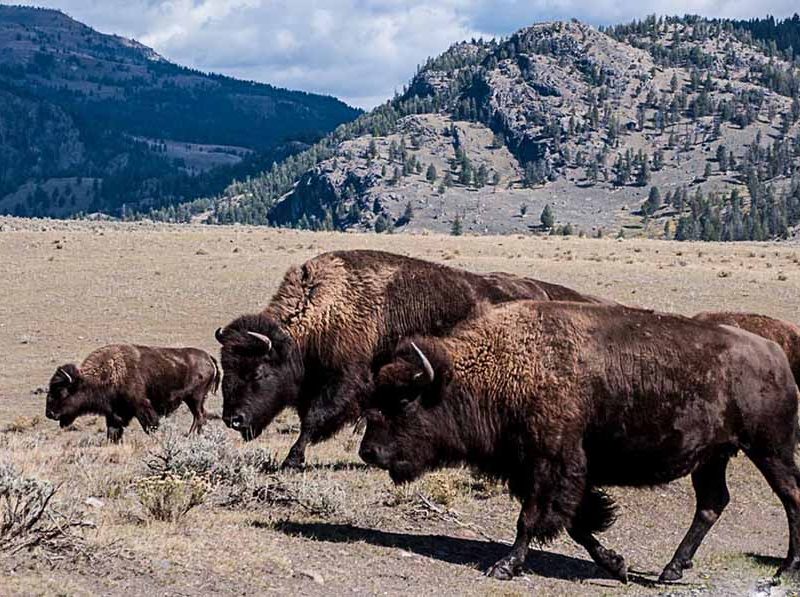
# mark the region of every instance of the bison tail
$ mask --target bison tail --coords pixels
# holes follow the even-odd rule
[[[593,534],[597,533],[601,533],[609,529],[616,522],[618,508],[613,499],[605,492],[597,488],[592,487],[586,493],[573,521],[573,528]]]
[[[209,355],[211,361],[214,368],[213,386],[212,393],[217,394],[220,386],[221,380],[221,370],[217,361],[213,356]]]
[[[795,435],[796,451],[800,451],[800,409],[799,407],[797,417],[797,425],[795,428]],[[796,380],[798,381],[798,387],[797,396],[798,404],[800,407],[800,380]]]

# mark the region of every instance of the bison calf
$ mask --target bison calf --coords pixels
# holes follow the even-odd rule
[[[728,502],[725,466],[739,449],[751,459],[783,503],[789,520],[789,554],[777,573],[800,568],[800,472],[793,461],[797,426],[797,389],[785,355],[776,344],[739,329],[635,309],[573,303],[522,301],[494,307],[442,338],[418,337],[400,344],[391,362],[379,370],[367,413],[368,427],[359,452],[365,461],[388,470],[395,483],[408,481],[440,466],[466,464],[507,482],[511,493],[522,502],[516,540],[509,554],[490,568],[487,574],[505,580],[520,572],[531,540],[551,540],[564,528],[610,575],[626,581],[628,571],[623,557],[601,545],[594,535],[614,523],[614,506],[598,485],[653,486],[691,474],[697,502],[694,521],[660,579],[675,580],[691,565],[695,551]]]
[[[124,428],[135,417],[146,432],[158,427],[159,418],[175,411],[181,402],[185,402],[194,417],[190,431],[200,432],[206,417],[204,402],[209,391],[217,391],[220,381],[220,370],[215,359],[204,351],[192,348],[160,348],[132,345],[110,345],[93,351],[78,368],[75,364],[66,364],[57,368],[50,381],[46,405],[46,417],[59,421],[61,427],[69,426],[79,415],[94,414],[106,416],[107,438],[115,443],[121,440]]]
[[[727,325],[740,328],[763,337],[776,343],[783,349],[788,359],[798,386],[800,386],[800,327],[790,322],[762,315],[750,313],[722,312],[704,312],[694,315],[694,319],[720,325]]]

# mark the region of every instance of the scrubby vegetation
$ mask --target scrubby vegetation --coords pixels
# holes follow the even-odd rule
[[[16,553],[22,550],[42,549],[54,553],[73,553],[83,547],[83,540],[77,530],[83,527],[92,525],[77,517],[74,513],[57,509],[53,502],[57,489],[52,483],[23,475],[10,464],[0,463],[0,552]]]

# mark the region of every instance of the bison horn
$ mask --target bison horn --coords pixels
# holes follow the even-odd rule
[[[224,342],[223,338],[224,328],[220,327],[215,331],[215,337],[217,341],[221,344],[225,343]]]
[[[58,368],[58,372],[62,374],[67,380],[70,385],[74,382],[73,378],[62,368]]]
[[[272,343],[271,339],[267,336],[256,332],[248,331],[247,333],[252,336],[265,343],[267,347],[267,351],[272,349]]]
[[[420,358],[426,375],[427,375],[429,382],[434,382],[434,372],[433,368],[431,364],[425,355],[419,347],[413,342],[411,342],[411,345]]]

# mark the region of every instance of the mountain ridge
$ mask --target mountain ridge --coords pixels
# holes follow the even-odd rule
[[[237,177],[253,174],[305,147],[341,123],[354,119],[360,112],[333,98],[188,69],[174,64],[137,41],[98,32],[57,10],[4,6],[0,8],[0,129],[6,142],[0,145],[0,211],[20,215],[70,215],[78,212],[99,211],[119,215],[124,204],[130,210],[145,211],[215,194]],[[97,191],[90,198],[71,185],[70,197],[79,199],[58,204],[68,188],[58,184],[60,197],[34,200],[35,191],[19,200],[19,191],[24,185],[52,186],[52,180],[99,180]]]
[[[505,233],[547,229],[537,218],[548,204],[560,227],[594,234],[620,231],[669,237],[718,239],[769,238],[789,235],[800,219],[800,182],[796,173],[800,148],[799,68],[784,55],[728,21],[686,17],[654,18],[599,30],[576,21],[535,24],[503,40],[460,42],[420,68],[401,95],[332,133],[305,153],[248,182],[233,184],[216,204],[213,222],[241,221],[326,229],[463,231]]]

